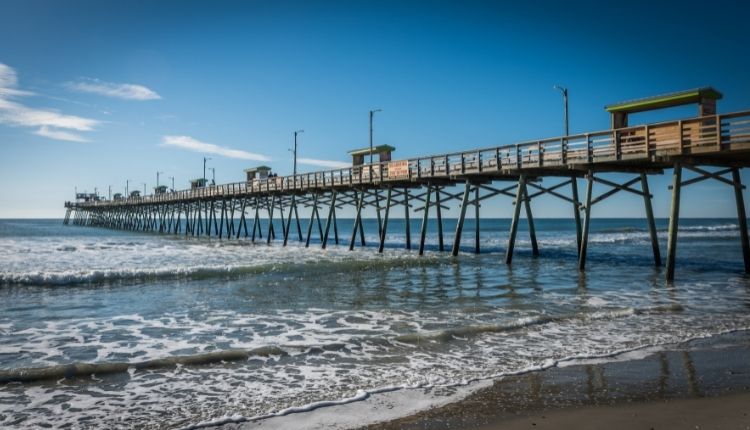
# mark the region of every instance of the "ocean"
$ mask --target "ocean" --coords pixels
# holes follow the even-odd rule
[[[513,265],[504,264],[509,219],[481,220],[481,254],[473,254],[473,222],[467,219],[461,255],[438,252],[435,225],[430,223],[425,256],[417,255],[419,220],[412,221],[412,251],[404,249],[404,220],[391,220],[384,254],[376,252],[377,221],[365,220],[367,247],[347,250],[353,220],[338,220],[341,244],[322,249],[316,235],[309,249],[295,239],[286,247],[261,241],[161,235],[62,225],[61,220],[0,220],[0,382],[0,428],[193,428],[212,423],[261,419],[326,405],[354,402],[385,392],[419,390],[449,399],[463,387],[506,375],[538,371],[570,360],[613,357],[631,351],[652,350],[690,340],[750,329],[750,278],[744,274],[736,219],[681,219],[675,283],[666,283],[663,268],[655,268],[645,219],[593,219],[585,274],[577,271],[574,225],[572,219],[537,219],[536,224],[540,255],[533,257],[524,221],[520,226]],[[657,219],[662,256],[666,254],[666,219]],[[446,251],[450,246],[456,220],[446,219]],[[7,382],[23,374],[34,381]]]

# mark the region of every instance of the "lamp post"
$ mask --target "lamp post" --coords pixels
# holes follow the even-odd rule
[[[212,167],[208,169],[212,171],[212,181],[211,185],[215,185],[215,169],[216,168]]]
[[[293,174],[296,178],[297,172],[297,135],[304,132],[304,130],[297,130],[295,131],[294,132],[294,139],[293,160]]]
[[[203,157],[203,177],[202,177],[205,183],[206,177],[206,164],[207,160],[211,160],[211,158],[209,158]]]
[[[568,107],[568,92],[567,88],[555,84],[554,89],[560,90],[563,96],[564,106],[564,124],[565,136],[569,136],[569,130]]]
[[[572,198],[574,202],[574,217],[576,229],[577,253],[579,257],[581,252],[582,232],[581,219],[578,192],[577,180],[576,176],[571,176],[570,180],[571,184]],[[562,93],[564,105],[564,129],[565,137],[569,136],[568,94],[568,89],[559,85],[555,85],[554,88],[558,90]],[[567,152],[567,139],[563,139],[563,145],[562,149],[564,154]]]
[[[159,180],[160,174],[163,174],[164,172],[157,171],[156,174],[156,186],[158,189],[159,185]]]
[[[376,109],[374,110],[370,110],[369,113],[369,139],[370,149],[369,164],[372,165],[373,161],[373,118],[375,113],[380,111],[381,113],[382,109]]]
[[[126,182],[126,186],[125,190],[126,198],[129,198],[129,179],[127,179]]]
[[[172,176],[168,178],[171,179],[172,187],[172,192],[176,191],[175,190],[174,185],[174,177]]]
[[[144,197],[145,197],[147,193],[146,188],[147,184],[145,182],[143,183],[142,184],[144,188],[143,198]]]
[[[112,187],[110,184],[108,187],[108,200],[112,201],[111,200],[112,198],[111,191]]]

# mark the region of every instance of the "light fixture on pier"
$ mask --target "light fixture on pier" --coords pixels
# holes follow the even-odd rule
[[[292,152],[293,152],[293,175],[296,176],[297,174],[297,135],[304,132],[304,130],[297,130],[295,131],[294,132],[294,148]]]
[[[568,99],[568,89],[559,85],[554,85],[554,89],[560,90],[563,96],[564,106],[564,124],[565,136],[568,136],[569,134]]]

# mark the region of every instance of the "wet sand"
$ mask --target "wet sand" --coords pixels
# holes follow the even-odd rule
[[[614,362],[591,361],[502,379],[458,402],[393,421],[367,426],[368,430],[414,429],[440,430],[445,429],[608,429],[750,429],[750,332],[738,332],[709,339],[695,341],[643,357],[631,353]]]

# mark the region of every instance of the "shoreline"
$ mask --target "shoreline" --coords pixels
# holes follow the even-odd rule
[[[750,331],[741,331],[685,342],[635,359],[583,360],[538,372],[502,378],[456,402],[422,411],[407,417],[360,427],[369,430],[418,429],[439,430],[456,428],[483,430],[506,429],[599,429],[605,423],[610,430],[638,428],[653,429],[676,428],[704,428],[750,429]]]
[[[669,345],[642,348],[607,357],[563,361],[552,367],[494,379],[489,379],[450,388],[408,389],[373,394],[361,400],[296,412],[254,421],[214,423],[220,429],[356,429],[379,430],[412,429],[444,430],[457,428],[482,430],[505,429],[566,428],[601,428],[601,422],[622,421],[623,426],[610,429],[649,428],[685,428],[686,423],[675,423],[676,418],[688,417],[697,423],[724,419],[728,424],[720,428],[750,428],[750,330],[741,330]]]

